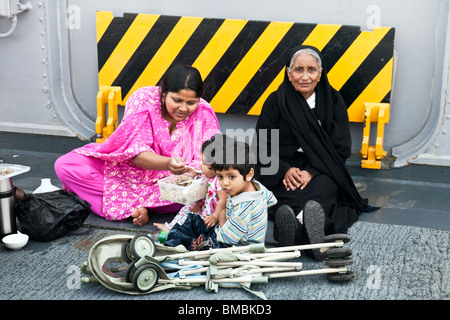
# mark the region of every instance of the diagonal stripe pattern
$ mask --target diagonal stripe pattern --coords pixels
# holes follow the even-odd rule
[[[389,103],[392,80],[394,41],[394,28],[377,28],[372,31],[361,31],[359,27],[353,26],[225,19],[219,19],[126,13],[121,17],[114,17],[111,12],[97,11],[97,40],[99,85],[104,86],[120,86],[122,90],[122,105],[136,89],[143,86],[157,85],[165,72],[172,64],[191,64],[199,70],[204,80],[204,98],[210,102],[216,112],[223,113],[258,115],[267,96],[278,88],[283,79],[286,56],[291,47],[301,44],[313,45],[320,49],[324,58],[323,64],[327,68],[330,82],[342,95],[348,107],[350,121],[364,121],[364,101]]]

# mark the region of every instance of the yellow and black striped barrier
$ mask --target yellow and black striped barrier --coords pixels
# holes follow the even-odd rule
[[[291,47],[301,44],[313,45],[321,50],[331,85],[341,93],[348,107],[349,120],[355,122],[365,122],[365,103],[389,103],[392,81],[394,42],[394,28],[377,28],[372,31],[363,31],[358,27],[353,26],[225,19],[126,13],[121,17],[114,17],[111,12],[97,11],[97,38],[99,81],[100,86],[120,87],[122,106],[134,90],[144,86],[157,85],[165,72],[171,65],[180,63],[194,66],[199,70],[204,81],[204,98],[209,101],[216,112],[223,113],[258,115],[267,96],[278,88],[283,78],[286,55]],[[371,122],[378,117],[372,115]]]

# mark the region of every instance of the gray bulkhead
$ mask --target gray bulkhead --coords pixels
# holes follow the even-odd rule
[[[363,31],[379,26],[394,27],[396,31],[395,42],[395,53],[390,122],[385,128],[384,148],[395,160],[392,167],[401,167],[411,163],[450,166],[450,103],[447,99],[450,54],[449,1],[439,0],[344,0],[299,1],[293,0],[163,0],[153,1],[135,0],[129,1],[87,0],[20,0],[22,4],[30,4],[32,8],[17,15],[17,24],[13,33],[0,39],[0,131],[6,132],[71,137],[87,140],[94,136],[96,112],[96,96],[98,89],[98,76],[96,34],[96,10],[113,12],[114,16],[121,16],[125,13],[142,13],[234,19],[351,25],[360,26]],[[222,129],[248,129],[254,127],[256,116],[218,114]],[[19,0],[0,0],[0,35],[10,31],[12,21],[2,14],[9,4],[16,5]],[[363,123],[352,123],[353,152],[358,153],[361,145]]]

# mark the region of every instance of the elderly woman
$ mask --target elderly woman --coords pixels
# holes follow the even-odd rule
[[[203,142],[220,131],[218,121],[212,107],[201,97],[203,85],[201,77],[197,69],[187,66],[176,66],[168,70],[160,85],[141,88],[132,94],[126,103],[124,116],[116,131],[103,143],[93,143],[77,149],[59,158],[55,163],[55,170],[64,187],[73,192],[91,204],[92,211],[108,220],[124,220],[132,215],[134,224],[141,225],[148,223],[150,212],[165,213],[176,212],[182,205],[161,200],[157,181],[171,174],[183,174],[189,170],[185,165],[199,166],[201,162],[201,146]]]
[[[275,194],[279,204],[269,212],[271,218],[275,218],[275,235],[281,246],[321,242],[325,235],[336,233],[346,233],[348,228],[358,219],[358,214],[369,208],[365,200],[361,198],[345,165],[345,161],[351,155],[351,137],[346,106],[340,94],[330,86],[322,62],[321,54],[316,48],[309,46],[298,46],[293,49],[288,58],[284,80],[277,91],[272,93],[265,102],[256,125],[256,132],[260,154],[262,147],[267,147],[266,154],[279,154],[279,169],[274,175],[263,175],[264,164],[258,163],[257,179]],[[272,137],[276,131],[279,135],[279,143],[276,150],[271,149]],[[318,250],[312,250],[315,260],[324,260],[324,255]],[[267,134],[260,129],[268,129]]]

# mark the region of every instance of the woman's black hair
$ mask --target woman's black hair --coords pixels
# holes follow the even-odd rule
[[[187,89],[193,90],[196,94],[199,99],[203,93],[203,82],[200,74],[198,70],[192,66],[182,65],[176,65],[169,68],[163,77],[160,83],[161,89],[160,93],[161,99],[168,92],[179,92],[180,90]]]

